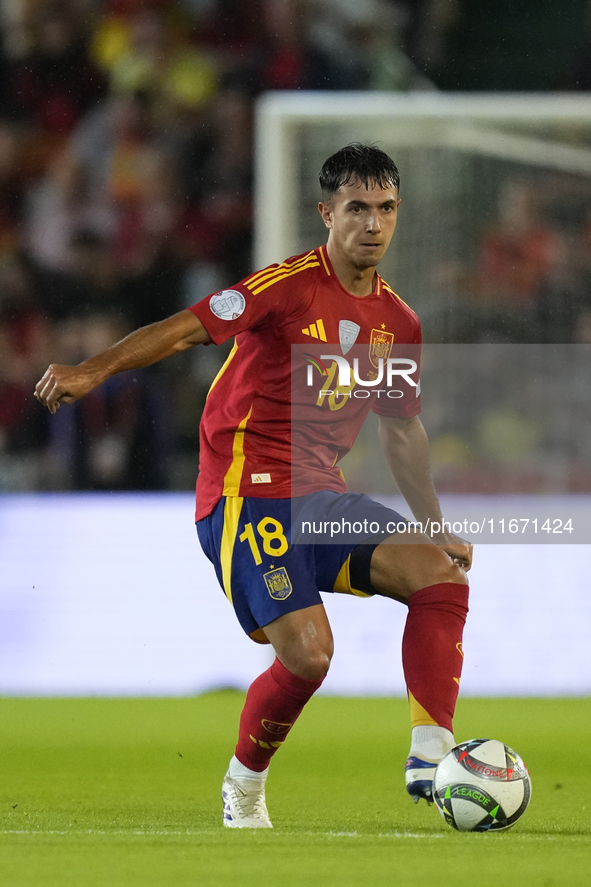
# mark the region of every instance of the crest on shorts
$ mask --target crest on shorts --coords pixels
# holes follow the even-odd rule
[[[394,339],[394,334],[384,330],[372,329],[370,341],[369,354],[370,362],[375,368],[379,368],[379,359],[386,360],[389,356],[391,352]]]
[[[292,585],[286,570],[284,566],[266,573],[263,576],[266,583],[269,594],[272,599],[281,601],[286,599],[292,592]]]
[[[354,344],[360,331],[360,326],[355,322],[347,320],[340,320],[339,325],[339,341],[343,355],[347,353]]]

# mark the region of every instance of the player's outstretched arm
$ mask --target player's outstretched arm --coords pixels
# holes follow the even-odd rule
[[[75,366],[51,364],[35,388],[35,397],[54,414],[62,403],[70,403],[79,399],[116,373],[148,366],[176,353],[210,341],[210,337],[198,318],[190,310],[184,310],[164,320],[136,330],[104,352]]]
[[[408,419],[404,419],[380,416],[379,437],[390,468],[400,491],[409,505],[416,519],[425,527],[432,527],[434,521],[438,527],[443,527],[443,520],[438,499],[431,476],[428,437],[418,416]],[[472,558],[472,545],[454,534],[427,532],[433,541],[444,549],[448,555],[466,569],[470,569]]]

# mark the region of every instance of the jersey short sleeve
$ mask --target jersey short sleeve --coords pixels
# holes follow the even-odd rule
[[[275,326],[280,319],[305,310],[308,299],[305,283],[295,288],[288,279],[295,273],[289,271],[290,263],[301,271],[319,266],[318,260],[312,252],[309,259],[302,257],[287,260],[281,265],[272,265],[232,286],[209,296],[189,308],[200,320],[214,343],[218,345],[230,338],[249,330]]]

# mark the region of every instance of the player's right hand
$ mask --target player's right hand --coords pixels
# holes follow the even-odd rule
[[[90,379],[88,374],[78,366],[71,366],[51,364],[35,387],[34,395],[40,403],[48,408],[51,413],[55,413],[62,403],[70,403],[82,397],[95,387],[95,383]]]

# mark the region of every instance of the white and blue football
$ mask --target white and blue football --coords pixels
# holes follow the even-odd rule
[[[510,828],[523,816],[531,798],[531,780],[526,766],[520,756],[509,747],[498,740],[484,739],[473,739],[456,745],[441,761],[436,769],[433,786],[435,803],[446,822],[457,830],[483,832],[504,830]]]

